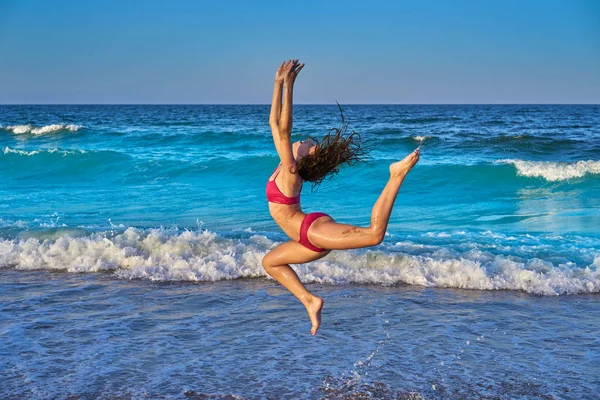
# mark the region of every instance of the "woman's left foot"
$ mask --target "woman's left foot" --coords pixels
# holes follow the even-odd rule
[[[418,148],[408,155],[402,160],[397,162],[390,165],[390,176],[395,177],[404,178],[419,160],[420,156],[420,148]]]
[[[321,321],[321,311],[323,307],[323,299],[315,296],[311,300],[306,307],[312,324],[311,333],[313,335],[315,335],[320,325]]]

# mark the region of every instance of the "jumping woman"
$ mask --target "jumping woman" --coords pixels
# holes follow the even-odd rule
[[[268,180],[266,191],[271,216],[291,240],[276,247],[264,257],[262,263],[267,273],[285,287],[302,302],[308,313],[312,324],[311,333],[315,334],[320,325],[323,300],[309,292],[289,264],[301,264],[317,260],[325,256],[332,250],[354,249],[378,245],[383,241],[393,205],[403,180],[419,159],[419,148],[402,160],[389,166],[390,178],[373,207],[369,227],[360,227],[337,223],[329,215],[319,212],[305,214],[300,207],[300,195],[304,180],[319,185],[325,177],[337,173],[341,164],[352,164],[360,160],[364,154],[358,134],[345,135],[345,124],[339,129],[334,129],[320,141],[310,139],[291,143],[293,89],[296,77],[304,66],[296,60],[290,60],[281,64],[276,73],[270,117],[270,125],[276,150],[281,162]]]

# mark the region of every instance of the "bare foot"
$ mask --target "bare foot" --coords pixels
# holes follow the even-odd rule
[[[393,177],[405,177],[418,161],[420,157],[420,149],[418,148],[408,155],[402,160],[397,162],[390,165],[390,175]]]
[[[315,335],[320,325],[321,321],[321,311],[323,307],[323,301],[321,298],[314,296],[311,300],[306,307],[312,324],[311,333],[313,335]]]

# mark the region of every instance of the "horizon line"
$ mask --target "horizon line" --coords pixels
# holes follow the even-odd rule
[[[93,106],[97,105],[108,106],[270,106],[272,103],[0,103],[0,106]],[[508,106],[519,105],[581,105],[600,106],[600,103],[529,103],[524,103],[341,103],[345,105],[370,106],[449,106],[466,105],[481,106],[504,105]],[[301,106],[335,106],[337,103],[295,103],[292,105]]]

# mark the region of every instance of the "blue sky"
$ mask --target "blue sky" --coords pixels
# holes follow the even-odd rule
[[[297,58],[307,63],[297,82],[296,99],[297,103],[426,103],[600,103],[600,0],[398,1],[201,1],[126,1],[0,0],[0,103],[190,103],[269,103],[275,69],[284,58]]]

